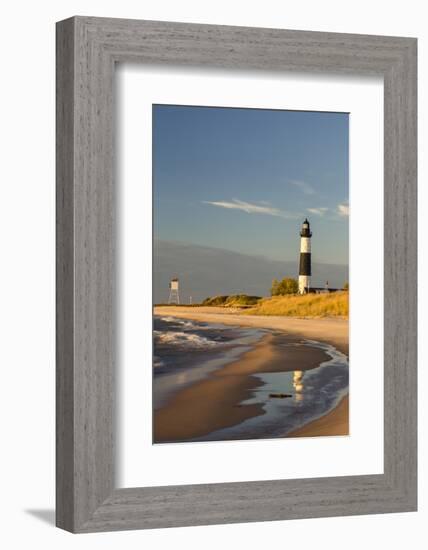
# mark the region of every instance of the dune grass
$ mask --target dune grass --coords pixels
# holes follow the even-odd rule
[[[256,306],[246,310],[244,314],[289,316],[298,317],[341,317],[348,318],[349,314],[349,293],[344,291],[325,294],[317,294],[278,296],[262,299]]]
[[[235,307],[255,306],[262,298],[258,296],[252,296],[244,294],[239,294],[237,295],[221,295],[213,297],[206,298],[202,303],[203,306],[214,306]]]

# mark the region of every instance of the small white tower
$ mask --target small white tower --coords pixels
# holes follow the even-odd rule
[[[180,304],[179,293],[179,279],[176,277],[172,279],[171,280],[169,284],[170,291],[169,295],[168,304]]]
[[[310,286],[311,266],[311,234],[309,221],[305,219],[302,225],[300,233],[301,238],[300,253],[299,278],[298,283],[298,290],[299,294],[304,294],[309,291]]]

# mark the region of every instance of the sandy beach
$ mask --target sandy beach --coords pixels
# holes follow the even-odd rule
[[[241,355],[238,359],[215,371],[212,375],[181,390],[164,406],[154,412],[154,442],[183,441],[204,436],[205,434],[233,426],[251,418],[265,414],[261,404],[243,404],[262,383],[254,374],[312,369],[328,359],[324,351],[317,348],[303,347],[295,344],[303,337],[307,340],[314,340],[332,345],[348,356],[348,321],[343,319],[302,319],[285,317],[245,315],[236,310],[227,310],[213,307],[205,308],[167,307],[155,307],[155,314],[210,323],[268,329],[275,332],[266,334],[251,350]],[[349,409],[347,396],[340,401],[337,407],[321,417],[287,434],[287,437],[309,437],[327,435],[348,435]],[[278,343],[287,346],[287,354],[278,353]]]
[[[287,434],[287,437],[306,437],[336,435],[349,435],[349,397],[347,394],[340,402],[335,409],[318,419],[313,421],[302,427]]]

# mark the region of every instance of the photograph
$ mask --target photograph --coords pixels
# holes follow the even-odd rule
[[[153,443],[199,442],[294,437],[345,436],[349,434],[349,242],[349,113],[343,113],[155,104],[153,112]]]

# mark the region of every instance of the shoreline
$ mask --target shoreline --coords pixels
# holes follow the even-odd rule
[[[244,421],[265,414],[262,404],[242,404],[251,397],[254,390],[264,385],[255,375],[263,373],[286,372],[293,372],[298,364],[304,370],[315,368],[329,357],[319,348],[305,348],[293,345],[295,340],[282,334],[280,338],[291,345],[285,359],[273,345],[274,339],[279,337],[267,333],[252,349],[242,354],[238,358],[213,372],[208,377],[178,391],[165,405],[154,412],[154,442],[159,443],[175,441],[187,441],[205,436],[213,432],[234,426]]]
[[[324,415],[288,433],[285,437],[306,437],[327,436],[331,435],[340,436],[344,436],[349,435],[349,393],[340,400],[340,402],[333,409]]]
[[[249,351],[212,373],[207,378],[179,391],[162,407],[154,412],[154,443],[186,441],[205,436],[212,432],[236,425],[248,419],[265,414],[261,404],[242,404],[262,383],[255,375],[259,373],[305,370],[315,367],[326,359],[325,353],[317,348],[306,348],[304,362],[298,347],[290,349],[285,357],[273,349],[272,342],[274,336],[271,332],[265,336]],[[154,314],[195,320],[204,322],[274,330],[279,332],[281,338],[290,343],[296,342],[296,336],[331,344],[344,354],[348,355],[348,320],[329,318],[306,319],[270,316],[250,316],[234,311],[226,311],[222,308],[192,308],[168,306],[154,307]],[[322,416],[288,433],[285,437],[308,437],[332,435],[347,435],[349,431],[349,417],[348,394],[337,404],[337,406]]]
[[[297,335],[306,339],[311,339],[330,344],[349,357],[349,337],[348,328],[349,324],[347,319],[330,317],[322,318],[304,318],[277,316],[247,315],[240,310],[232,308],[228,309],[214,306],[207,307],[163,306],[154,306],[153,315],[168,316],[204,322],[255,328],[277,330],[293,335]]]

